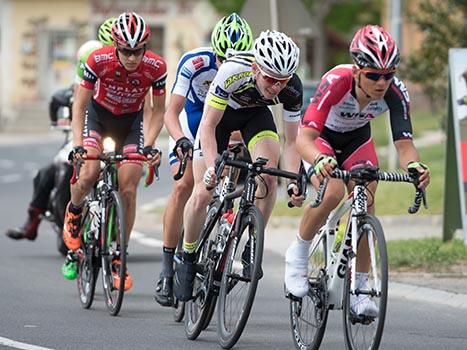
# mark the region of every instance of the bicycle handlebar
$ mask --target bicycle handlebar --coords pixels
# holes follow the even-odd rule
[[[182,158],[177,172],[173,177],[174,180],[177,181],[182,178],[185,172],[186,167],[188,158],[188,153],[185,153]]]
[[[107,164],[111,164],[126,160],[137,160],[141,161],[146,162],[148,161],[147,157],[139,153],[131,153],[123,155],[121,154],[116,154],[112,153],[106,153],[95,155],[89,155],[87,154],[83,156],[83,162],[79,162],[73,166],[73,172],[72,176],[70,180],[70,184],[75,184],[79,177],[80,172],[82,164],[87,160],[98,160],[103,162]],[[145,186],[148,186],[152,184],[154,180],[154,178],[159,179],[158,166],[153,166],[149,167],[149,171],[146,177],[145,182]],[[161,152],[157,149],[157,153],[161,154]]]
[[[426,201],[425,191],[417,187],[419,175],[418,171],[411,171],[407,174],[390,172],[382,172],[378,169],[374,167],[368,168],[360,168],[349,171],[337,169],[332,170],[331,178],[341,179],[347,183],[350,179],[362,184],[373,181],[402,182],[412,183],[416,188],[415,198],[413,204],[408,209],[408,213],[413,214],[419,210],[422,202],[426,210],[428,207]],[[320,205],[323,199],[327,186],[329,178],[326,177],[320,185],[317,191],[317,196],[314,202],[310,206],[314,208]]]
[[[266,158],[258,157],[255,162],[250,162],[231,159],[229,151],[224,151],[221,157],[218,157],[215,164],[216,182],[218,182],[226,165],[235,167],[240,169],[244,169],[256,175],[265,174],[278,177],[282,177],[294,180],[296,180],[299,191],[298,195],[305,193],[307,184],[306,174],[291,172],[271,167],[265,167],[267,160]],[[293,203],[289,202],[289,207],[293,207]]]

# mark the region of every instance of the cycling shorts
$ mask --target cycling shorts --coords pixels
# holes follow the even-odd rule
[[[144,145],[143,126],[143,108],[139,111],[131,113],[116,116],[100,105],[93,99],[87,105],[83,135],[84,139],[83,142],[84,148],[89,147],[94,148],[102,152],[103,150],[103,139],[110,136],[115,143],[115,151],[120,154],[137,153],[142,154],[142,150]],[[127,162],[141,164],[141,161],[124,161]]]
[[[216,133],[217,151],[220,155],[228,146],[231,133],[236,130],[240,130],[244,143],[250,152],[255,144],[261,139],[265,137],[270,137],[278,141],[279,139],[271,110],[266,106],[262,106],[247,108],[234,109],[227,106],[222,118],[216,128]],[[194,158],[202,157],[201,147],[198,132],[195,144],[195,149]]]

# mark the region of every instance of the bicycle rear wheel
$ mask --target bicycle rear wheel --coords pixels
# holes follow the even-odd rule
[[[181,301],[178,300],[174,294],[174,312],[173,316],[175,322],[179,323],[183,320],[185,312],[185,302]],[[182,231],[182,234],[176,248],[175,254],[181,254],[182,252],[183,239],[184,235]]]
[[[96,281],[99,271],[99,262],[97,258],[97,252],[98,248],[96,245],[96,240],[90,237],[89,232],[91,220],[90,215],[87,213],[82,216],[84,217],[82,225],[83,229],[83,233],[81,241],[81,249],[77,251],[78,261],[78,269],[77,284],[80,301],[83,308],[88,309],[91,307],[94,297]]]
[[[321,343],[324,335],[329,310],[326,306],[326,297],[327,293],[326,288],[325,276],[327,258],[326,243],[326,236],[323,235],[321,240],[309,259],[308,273],[309,285],[309,292],[304,298],[297,298],[293,296],[288,296],[290,300],[290,319],[293,341],[297,350],[311,350],[319,349]]]
[[[126,270],[126,250],[127,244],[125,234],[125,226],[123,209],[120,197],[117,191],[111,191],[106,202],[105,216],[103,219],[101,236],[102,258],[102,279],[105,299],[107,308],[112,316],[118,315],[123,301]],[[121,263],[115,264],[117,258]]]
[[[382,337],[385,319],[387,302],[388,274],[388,266],[386,245],[383,230],[379,221],[373,216],[369,215],[362,219],[358,226],[359,242],[366,238],[369,244],[371,260],[367,283],[359,288],[356,285],[356,296],[363,295],[362,299],[369,298],[370,302],[374,302],[378,311],[375,316],[356,315],[352,309],[350,303],[351,294],[350,289],[350,267],[347,272],[348,277],[345,282],[343,306],[343,315],[345,339],[347,349],[352,350],[366,349],[373,350],[378,349]],[[348,265],[355,263],[355,257]],[[363,302],[368,302],[368,300],[363,300]]]
[[[235,345],[242,333],[248,319],[254,299],[259,279],[261,278],[262,270],[261,266],[263,253],[264,235],[264,221],[261,213],[256,206],[251,206],[244,212],[240,218],[240,229],[228,246],[226,262],[224,267],[219,295],[218,312],[218,338],[220,343],[223,348],[230,348]]]
[[[217,223],[209,233],[199,254],[197,266],[197,271],[193,289],[195,298],[185,303],[185,332],[188,339],[194,340],[198,337],[202,330],[206,328],[209,322],[208,318],[211,308],[215,306],[217,300],[217,296],[214,292],[213,288],[214,262],[209,256],[211,251],[215,248],[215,234],[218,229]],[[206,221],[203,227],[206,229],[212,226],[212,221],[217,219],[217,212],[220,202],[213,202],[210,206],[207,214]]]

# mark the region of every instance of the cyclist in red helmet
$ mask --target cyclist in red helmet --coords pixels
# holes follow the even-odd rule
[[[389,110],[393,140],[399,157],[400,165],[404,170],[415,169],[421,174],[419,187],[424,188],[430,183],[430,174],[427,166],[420,162],[419,156],[412,139],[412,128],[409,111],[409,97],[405,85],[395,75],[400,60],[399,51],[393,37],[383,28],[376,25],[367,25],[357,31],[350,45],[350,54],[354,62],[353,65],[339,65],[324,74],[314,97],[311,101],[302,120],[296,147],[309,168],[313,166],[315,173],[311,178],[313,186],[317,187],[324,177],[329,177],[334,167],[350,170],[354,167],[370,165],[377,166],[378,162],[369,122]],[[341,180],[330,178],[324,200],[318,208],[305,208],[298,235],[286,252],[285,284],[288,291],[297,297],[304,297],[308,292],[308,253],[311,241],[330,213],[340,202],[346,192]],[[351,296],[351,307],[354,313],[369,316],[377,315],[377,306],[369,295]],[[367,283],[368,275],[369,253],[365,246],[360,244],[357,262],[357,287]],[[377,186],[377,182],[368,185],[369,197],[373,199]],[[367,210],[374,215],[374,202]],[[346,189],[351,192],[352,184]]]
[[[144,154],[151,158],[152,147],[162,127],[165,108],[165,96],[166,64],[164,59],[146,48],[150,33],[149,27],[141,16],[132,12],[121,14],[114,22],[112,28],[112,37],[115,44],[92,52],[86,62],[83,80],[76,91],[73,107],[73,150],[69,156],[74,162],[81,161],[84,153],[92,155],[100,154],[103,148],[102,139],[110,135],[116,144],[116,151],[123,154],[136,152]],[[66,210],[63,237],[68,248],[74,251],[80,247],[80,235],[81,213],[84,200],[99,176],[100,167],[98,162],[85,162],[77,183],[71,186],[71,200]],[[136,189],[142,174],[142,163],[138,161],[126,161],[121,164],[119,170],[119,190],[125,211],[125,229],[128,243],[135,217]],[[125,282],[125,290],[132,287],[132,279],[128,273]],[[157,165],[160,161],[158,154],[150,160],[150,165]],[[152,107],[149,100],[151,96],[148,92],[152,87]],[[120,263],[116,258],[114,264],[116,270]],[[114,280],[119,278],[116,272]]]

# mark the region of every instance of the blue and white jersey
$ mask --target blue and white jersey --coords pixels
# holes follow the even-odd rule
[[[185,106],[179,116],[180,122],[184,135],[193,142],[195,138],[202,116],[205,101],[210,85],[214,78],[217,72],[216,57],[211,47],[202,47],[190,51],[184,54],[180,60],[177,67],[176,78],[171,93],[179,95],[186,98]],[[170,164],[174,164],[177,160],[172,150],[175,145],[175,141],[170,137],[169,144],[169,160]]]

